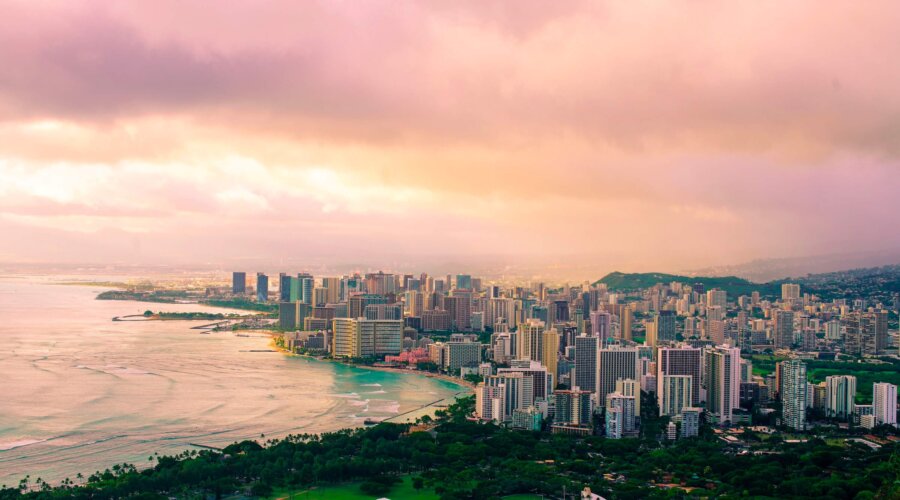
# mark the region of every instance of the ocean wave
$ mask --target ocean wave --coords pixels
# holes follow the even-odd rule
[[[376,390],[378,391],[365,392],[362,394],[386,394],[386,391],[384,390]]]
[[[49,439],[20,439],[15,441],[0,442],[0,451],[7,451],[35,444],[46,442]]]
[[[379,383],[370,383],[368,384],[360,384],[361,386],[366,387],[381,387],[383,386]]]

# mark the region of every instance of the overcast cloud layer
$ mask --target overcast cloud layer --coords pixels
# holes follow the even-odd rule
[[[351,260],[446,255],[475,260],[484,255],[557,261],[568,254],[597,262],[598,269],[675,270],[763,258],[900,248],[897,217],[900,209],[900,7],[897,2],[675,2],[666,5],[635,2],[277,2],[96,2],[0,1],[0,217],[0,261],[211,262],[243,258]]]

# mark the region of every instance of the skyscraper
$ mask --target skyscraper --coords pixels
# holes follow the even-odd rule
[[[876,425],[880,425],[884,424],[897,426],[897,386],[889,383],[875,383],[873,386],[873,409]]]
[[[631,396],[635,398],[635,416],[641,416],[641,404],[640,406],[641,390],[639,380],[629,379],[617,379],[615,386],[615,392],[627,396]]]
[[[590,319],[592,335],[600,339],[601,345],[606,345],[606,341],[612,336],[611,325],[611,315],[605,311],[595,311],[590,313]]]
[[[782,415],[784,425],[797,430],[805,430],[806,424],[807,392],[808,387],[805,363],[798,359],[790,359],[782,362]]]
[[[246,272],[233,272],[232,287],[232,294],[237,295],[241,295],[246,293]]]
[[[683,408],[681,413],[682,417],[681,428],[681,438],[696,437],[699,433],[699,426],[701,409],[694,407],[692,408]]]
[[[573,381],[572,385],[595,393],[597,385],[598,369],[597,365],[599,345],[599,338],[591,336],[581,335],[575,338],[575,364]]]
[[[590,391],[572,388],[572,390],[560,390],[554,391],[553,395],[555,407],[554,423],[564,425],[576,425],[587,426],[592,425],[593,419],[593,395]]]
[[[369,320],[361,318],[334,318],[333,355],[337,357],[355,358],[399,354],[402,348],[403,321],[399,320]]]
[[[635,432],[635,398],[632,396],[625,396],[619,393],[614,392],[607,395],[605,399],[606,403],[605,413],[606,434],[607,438],[614,439],[619,439]]]
[[[733,421],[732,414],[733,409],[739,408],[740,386],[740,349],[723,346],[718,346],[705,350],[706,370],[704,381],[706,385],[707,401],[707,410],[714,421],[720,425],[728,425]]]
[[[701,369],[702,363],[701,352],[700,348],[682,347],[677,348],[660,348],[657,352],[657,384],[661,381],[664,375],[687,375],[691,377],[691,396],[689,405],[694,407],[699,406],[700,402]]]
[[[463,290],[472,290],[472,279],[471,275],[463,274],[457,274],[456,277],[456,288]]]
[[[794,331],[793,323],[794,317],[793,311],[779,310],[774,310],[774,340],[776,348],[790,348],[794,341],[793,335]]]
[[[296,302],[299,298],[299,289],[296,285],[293,277],[284,273],[279,273],[279,298],[280,302]]]
[[[555,328],[543,332],[541,363],[546,367],[548,372],[552,375],[552,387],[556,386],[558,382],[558,361],[560,341],[560,336]]]
[[[314,305],[313,288],[314,290],[314,280],[313,276],[307,273],[299,273],[297,277],[298,299],[301,303]]]
[[[855,376],[843,375],[827,376],[825,381],[826,387],[825,412],[827,416],[844,420],[849,419],[853,412],[856,390],[857,381]]]
[[[724,311],[727,306],[727,295],[726,291],[718,289],[713,289],[706,292],[707,298],[707,307],[714,306],[720,306]]]
[[[518,338],[517,355],[518,359],[523,359],[537,361],[541,361],[543,354],[543,345],[545,324],[542,320],[530,319],[519,326],[518,333]]]
[[[600,349],[598,360],[598,380],[596,392],[598,401],[605,401],[607,394],[614,392],[616,381],[620,379],[638,379],[638,349],[633,347],[626,347],[612,346],[614,347]]]
[[[257,273],[256,288],[257,298],[257,302],[268,302],[268,276],[262,273]]]
[[[627,306],[622,308],[622,313],[620,317],[620,334],[622,339],[630,341],[632,338],[633,312],[631,308]]]
[[[800,284],[784,283],[781,287],[782,296],[782,300],[785,301],[796,300],[800,298]]]
[[[672,342],[676,340],[676,316],[674,311],[664,310],[659,312],[655,319],[656,326],[657,341],[667,341]]]
[[[659,403],[659,410],[660,416],[668,415],[672,416],[681,414],[683,408],[691,407],[693,377],[689,375],[663,375],[658,382],[657,396]]]

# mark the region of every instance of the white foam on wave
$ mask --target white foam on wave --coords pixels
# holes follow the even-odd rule
[[[381,387],[383,386],[379,383],[370,383],[368,384],[361,384],[361,386],[366,387]]]
[[[376,413],[399,413],[400,409],[400,404],[398,401],[390,400],[380,400],[374,399],[370,401],[369,410]]]
[[[377,391],[366,392],[362,394],[384,394],[387,392],[383,390],[375,390]]]
[[[349,393],[337,394],[333,394],[330,396],[340,398],[357,399],[361,396],[358,394],[354,392]]]
[[[136,368],[117,365],[94,366],[86,365],[76,365],[75,369],[86,369],[113,375],[155,375],[155,373]]]
[[[21,439],[14,441],[0,442],[0,451],[7,451],[47,441],[47,439]]]

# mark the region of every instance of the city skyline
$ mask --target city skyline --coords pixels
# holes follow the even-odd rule
[[[772,258],[898,251],[900,236],[890,229],[900,208],[896,129],[900,105],[893,3],[857,5],[760,3],[744,6],[642,6],[625,3],[524,3],[388,4],[224,4],[211,11],[202,3],[115,4],[7,2],[0,6],[0,59],[0,202],[0,230],[7,236],[0,262],[92,262],[198,264],[212,262],[308,260],[334,265],[350,261],[402,263],[421,268],[450,260],[474,267],[501,262],[590,266],[595,279],[610,271],[679,271]]]

